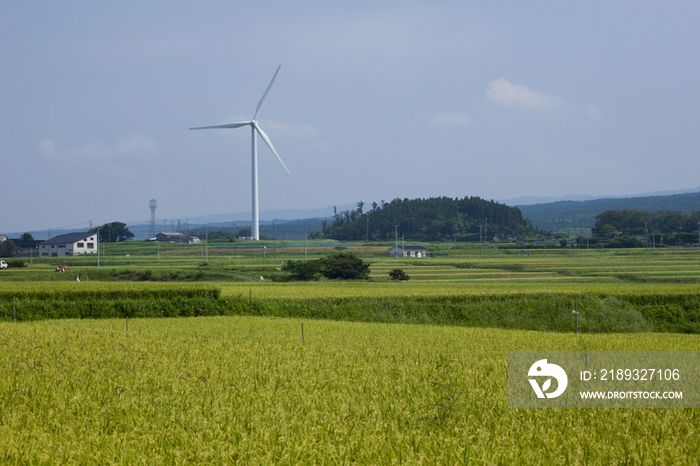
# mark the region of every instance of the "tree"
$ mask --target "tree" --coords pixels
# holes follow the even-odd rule
[[[250,228],[241,228],[238,232],[236,236],[239,237],[251,237],[252,235],[252,229]]]
[[[119,222],[113,222],[111,223],[107,223],[101,226],[88,230],[92,233],[99,231],[99,242],[103,243],[108,242],[119,242],[124,241],[135,236],[132,232],[131,233],[125,223]]]
[[[397,268],[390,270],[389,275],[392,280],[396,280],[405,281],[409,280],[411,278],[401,269]]]
[[[15,254],[16,246],[14,242],[9,239],[0,242],[0,257],[13,257]]]
[[[34,239],[32,235],[28,232],[24,232],[19,238],[19,240],[26,241],[34,241]]]
[[[320,266],[320,271],[323,276],[330,279],[359,279],[357,280],[369,279],[369,265],[363,261],[353,253],[348,253],[342,252],[333,254],[319,260]]]
[[[289,260],[286,264],[282,266],[281,270],[285,272],[290,272],[293,280],[307,281],[319,279],[321,275],[330,279],[369,279],[369,264],[365,263],[353,253],[344,253],[342,252],[333,254],[322,259],[306,261],[295,261]]]
[[[492,201],[488,201],[475,197],[456,199],[442,197],[425,199],[402,199],[396,198],[389,203],[382,200],[381,204],[371,203],[371,210],[364,211],[365,203],[358,202],[356,210],[339,212],[335,207],[333,217],[324,223],[323,233],[324,237],[340,240],[363,240],[368,236],[375,240],[394,240],[395,230],[394,226],[398,224],[398,230],[408,241],[429,241],[451,239],[457,235],[463,241],[480,241],[479,226],[484,225],[488,219],[488,236],[498,236],[539,237],[552,235],[533,227],[530,221],[523,217],[519,209]]]
[[[282,266],[282,271],[290,272],[293,280],[304,281],[318,280],[320,276],[320,268],[319,261],[295,261],[289,260],[286,264]]]

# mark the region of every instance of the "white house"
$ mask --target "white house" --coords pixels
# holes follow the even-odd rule
[[[60,235],[40,243],[39,248],[40,257],[66,257],[84,254],[97,253],[97,233],[83,232],[78,233],[71,233]]]
[[[161,232],[156,235],[156,241],[165,242],[169,242],[179,244],[199,244],[200,240],[197,236],[190,236],[184,235],[180,233],[174,232],[166,233],[168,232]]]
[[[406,245],[404,246],[393,247],[389,249],[389,255],[392,257],[427,257],[427,250],[425,247],[416,245]]]

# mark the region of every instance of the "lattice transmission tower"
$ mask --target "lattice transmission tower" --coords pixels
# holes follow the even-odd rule
[[[149,238],[151,238],[155,237],[155,222],[156,216],[155,214],[157,206],[157,203],[155,199],[151,199],[149,202],[149,206],[151,211],[151,218],[149,226]]]

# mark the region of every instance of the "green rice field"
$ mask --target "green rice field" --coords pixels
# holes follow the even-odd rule
[[[200,318],[130,320],[128,332],[124,320],[62,320],[0,325],[0,412],[0,461],[4,464],[594,464],[696,464],[700,459],[699,433],[700,419],[696,409],[510,409],[507,400],[507,352],[518,350],[634,350],[699,351],[700,343],[696,335],[643,334],[582,335],[415,325],[396,325],[250,317],[210,317]]]
[[[304,260],[304,247],[207,248],[132,242],[107,246],[98,269],[96,257],[30,259],[28,267],[0,270],[0,464],[686,464],[700,463],[698,409],[513,409],[508,407],[507,360],[508,351],[700,351],[700,251],[695,249],[633,250],[538,250],[502,249],[497,245],[474,245],[426,244],[433,257],[416,259],[388,258],[389,244],[354,245],[347,248],[372,264],[370,281],[279,282],[280,268],[286,260]],[[315,246],[306,250],[308,259],[318,259],[339,249]],[[391,282],[387,272],[399,267],[411,277],[406,282]],[[580,310],[580,333],[574,333],[573,306]],[[59,263],[67,266],[67,272],[54,272]]]

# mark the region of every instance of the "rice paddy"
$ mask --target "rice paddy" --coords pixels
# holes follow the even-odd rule
[[[463,326],[340,321],[307,316],[295,319],[245,315],[239,316],[123,319],[67,319],[14,322],[6,317],[0,326],[0,464],[638,464],[698,464],[700,421],[696,409],[512,409],[507,406],[507,351],[700,351],[700,335],[671,333],[597,333],[595,325],[585,333],[512,330]],[[53,272],[57,260],[34,259],[28,268],[0,271],[0,296],[7,304],[12,295],[90,293],[175,294],[214,287],[224,300],[252,300],[260,312],[275,305],[331,305],[342,312],[342,302],[424,304],[475,302],[487,310],[499,303],[561,303],[568,325],[572,325],[570,304],[575,296],[595,297],[614,315],[618,299],[628,314],[644,308],[665,315],[667,309],[681,306],[687,316],[696,314],[700,277],[698,250],[619,251],[547,250],[524,256],[518,251],[485,247],[483,259],[477,245],[428,245],[436,257],[421,259],[389,259],[383,246],[348,248],[372,263],[369,282],[336,282],[282,283],[273,281],[283,260],[304,260],[302,247],[209,251],[207,266],[199,247],[164,246],[158,259],[154,244],[112,245],[97,270],[95,257],[67,258],[68,273]],[[387,271],[401,267],[412,278],[407,282],[391,282]],[[316,247],[307,258],[319,258],[335,249]]]
[[[562,409],[544,410],[510,409],[507,400],[507,352],[515,350],[639,350],[700,351],[700,342],[695,335],[581,335],[413,325],[392,325],[247,317],[177,318],[130,321],[128,332],[122,320],[64,320],[0,325],[0,413],[0,463],[11,464],[574,464],[696,464],[700,458],[697,436],[700,420],[695,409]]]

